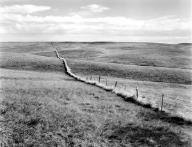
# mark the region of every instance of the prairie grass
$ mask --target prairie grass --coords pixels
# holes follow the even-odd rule
[[[184,118],[188,120],[192,120],[191,112],[192,114],[191,105],[191,97],[192,91],[191,93],[192,86],[190,85],[179,84],[171,83],[156,82],[142,81],[132,80],[107,76],[100,76],[100,82],[104,85],[106,84],[106,79],[107,81],[107,86],[113,88],[122,93],[128,94],[129,93],[133,95],[137,94],[136,93],[136,88],[137,86],[139,92],[139,96],[137,100],[141,102],[150,104],[152,107],[157,108],[160,110],[162,97],[162,94],[164,94],[164,99],[163,110],[172,114],[172,115],[176,115]],[[90,80],[98,82],[99,78],[99,76],[97,75],[78,75],[85,78],[84,79]],[[116,81],[117,83],[116,87],[115,88]]]
[[[42,71],[50,71],[55,72],[60,71],[64,71],[63,67],[62,62],[55,58],[41,57],[32,54],[20,53],[9,53],[3,52],[5,53],[1,53],[0,63],[0,67],[3,68],[9,69],[24,70]]]
[[[135,65],[122,65],[111,63],[107,63],[95,62],[79,60],[70,60],[69,58],[68,63],[74,73],[86,75],[98,75],[114,77],[142,81],[149,81],[158,82],[173,83],[186,84],[191,85],[191,71],[186,69],[182,69],[158,67],[152,67],[148,66],[144,67]]]
[[[174,123],[175,120],[167,116],[163,116],[155,112],[132,103],[126,102],[119,97],[96,87],[88,85],[75,81],[63,73],[63,65],[57,58],[39,56],[26,53],[30,49],[30,53],[47,52],[47,46],[43,43],[27,43],[21,48],[19,47],[24,43],[8,44],[0,48],[3,52],[0,65],[1,80],[0,93],[1,98],[0,113],[0,141],[4,141],[10,146],[79,146],[86,147],[91,146],[95,147],[132,146],[191,146],[192,136],[189,136],[192,131],[191,125]],[[84,61],[71,61],[71,66],[76,71],[85,75],[91,73],[88,67],[94,65],[93,69],[100,74],[102,74],[116,70],[115,74],[120,73],[123,69],[119,70],[118,66],[112,66],[113,69],[106,67],[107,64],[103,63],[96,65],[95,63]],[[76,43],[58,43],[56,46],[78,49],[89,46],[91,49],[103,47],[102,51],[108,52],[104,48],[106,46],[114,50],[118,48],[118,44],[105,44],[101,43],[93,44],[92,48],[88,44]],[[178,81],[185,82],[189,82],[188,77],[188,72],[185,78],[182,74]],[[178,76],[184,70],[179,70]],[[139,44],[140,48],[145,44]],[[52,48],[48,48],[48,52],[52,50]],[[34,49],[34,44],[38,48]],[[164,45],[165,49],[169,45]],[[83,65],[82,68],[77,66]],[[68,52],[68,55],[73,55]],[[175,70],[177,76],[177,70]]]
[[[105,43],[100,42],[98,43],[54,43],[54,46],[58,48],[61,55],[69,59],[70,66],[74,72],[78,73],[87,74],[100,74],[104,76],[111,76],[115,77],[131,79],[144,81],[165,82],[170,83],[191,84],[191,44],[170,44],[148,43],[110,43],[111,42]],[[39,51],[38,55],[53,57],[55,53],[52,51]]]
[[[149,115],[155,114],[154,112],[130,103],[126,103],[118,97],[101,89],[71,80],[66,76],[62,79],[60,73],[31,71],[19,70],[1,69],[1,93],[3,100],[1,110],[1,115],[3,118],[2,125],[9,145],[24,146],[106,146],[153,146],[157,145],[166,146],[190,146],[190,138],[182,132],[182,128],[180,126],[157,119],[149,120]],[[11,76],[15,78],[10,79]]]

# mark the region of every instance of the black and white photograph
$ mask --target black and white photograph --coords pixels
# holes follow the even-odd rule
[[[192,0],[187,0],[0,0],[0,147],[192,147]]]

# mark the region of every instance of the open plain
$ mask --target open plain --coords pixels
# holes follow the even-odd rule
[[[134,93],[137,86],[139,90],[139,97],[142,101],[146,101],[155,107],[159,108],[161,104],[161,95],[165,94],[163,110],[168,113],[155,112],[151,109],[145,108],[134,103],[124,101],[121,97],[96,87],[76,81],[72,78],[65,74],[62,62],[56,58],[55,50],[51,44],[46,42],[41,42],[25,43],[0,43],[1,56],[0,60],[1,98],[1,115],[0,119],[1,131],[0,138],[2,142],[9,145],[14,144],[18,146],[36,145],[49,146],[155,146],[191,146],[192,138],[192,122],[191,63],[191,44],[170,44],[148,43],[128,43],[106,42],[78,43],[80,42],[57,42],[53,44],[58,50],[61,56],[65,57],[72,72],[84,78],[98,81],[98,77],[101,76],[101,82],[113,86],[117,80],[117,88]]]

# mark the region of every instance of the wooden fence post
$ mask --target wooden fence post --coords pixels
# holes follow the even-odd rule
[[[114,85],[115,89],[117,85],[117,80],[115,83],[115,87]]]
[[[161,112],[163,108],[163,102],[164,94],[162,94],[161,105]]]
[[[92,76],[91,74],[90,80],[92,80]]]
[[[57,58],[61,58],[60,57],[57,50],[55,50],[55,51]]]
[[[98,80],[100,84],[100,82],[101,78],[99,74],[99,80]]]
[[[139,96],[138,87],[136,85],[136,96],[138,99]]]
[[[106,80],[106,87],[107,85],[107,78]]]

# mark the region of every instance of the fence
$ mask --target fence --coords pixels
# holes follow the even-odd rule
[[[125,93],[129,91],[128,90],[127,88],[128,86],[124,83],[119,82],[121,81],[115,80],[111,80],[111,81],[105,77],[103,75],[103,77],[100,75],[92,75],[88,76],[85,76],[85,79],[93,82],[97,82],[104,85],[112,88]],[[141,101],[147,98],[143,95],[141,93],[139,90],[139,88],[140,87],[136,86],[134,91],[136,91],[131,95],[133,95],[133,99],[134,97],[137,101]],[[160,98],[159,96],[159,100],[158,103],[159,101],[158,107],[159,105],[158,109],[161,111],[163,111],[164,101],[164,96],[166,95],[162,94]]]
[[[69,67],[65,58],[61,57],[58,52],[57,49],[58,48],[55,48],[56,56],[61,60],[62,60],[66,74],[67,74],[77,80],[88,84],[96,86],[103,89],[107,91],[110,91],[114,93],[119,96],[120,96],[126,100],[134,101],[136,103],[143,106],[153,108],[153,107],[150,103],[146,103],[142,101],[143,100],[138,98],[140,98],[139,94],[139,90],[137,86],[135,92],[136,93],[131,93],[126,90],[126,86],[125,84],[124,89],[117,89],[117,87],[120,83],[119,84],[117,80],[114,84],[115,85],[110,85],[106,77],[105,79],[105,83],[102,83],[102,78],[99,74],[98,79],[99,80],[94,80],[93,76],[92,75],[89,77],[81,77],[76,75],[72,73],[70,68]],[[160,111],[163,111],[163,100],[164,94],[162,97],[161,107]],[[157,109],[159,110],[159,108],[154,108]]]

